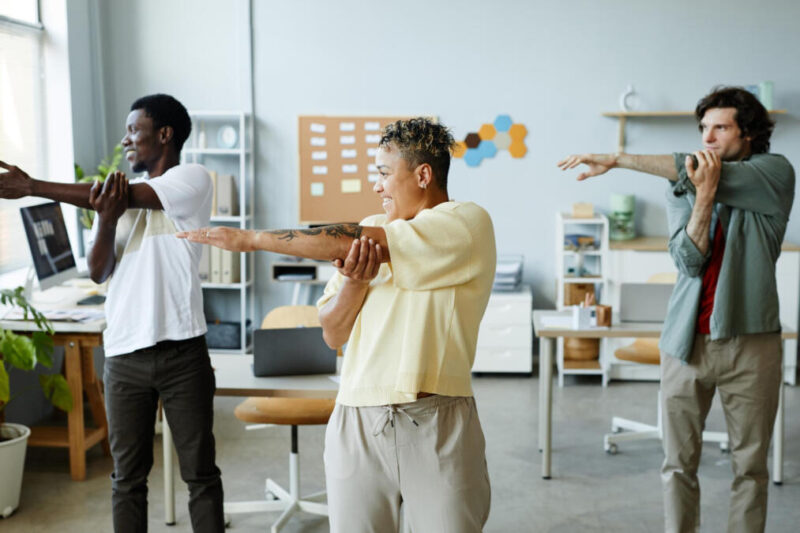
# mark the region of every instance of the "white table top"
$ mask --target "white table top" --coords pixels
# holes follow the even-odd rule
[[[252,369],[253,355],[211,354],[211,364],[215,371],[217,395],[232,396],[269,396],[294,397],[335,398],[338,391],[338,382],[330,378],[338,376],[326,375],[286,376],[278,377],[254,377]]]

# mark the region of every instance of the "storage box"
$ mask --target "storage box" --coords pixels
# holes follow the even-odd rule
[[[241,322],[208,322],[207,326],[206,341],[209,349],[241,349]],[[246,325],[249,330],[250,320],[247,320]]]

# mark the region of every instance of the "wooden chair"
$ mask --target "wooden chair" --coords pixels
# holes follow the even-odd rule
[[[660,389],[659,391],[657,421],[656,426],[620,417],[612,417],[611,429],[612,433],[604,435],[604,449],[607,453],[617,454],[617,443],[653,439],[662,440],[662,429]],[[639,364],[660,365],[660,352],[657,339],[637,339],[630,345],[618,349],[613,353],[617,359]],[[729,451],[728,436],[726,432],[715,432],[703,431],[703,441],[718,442],[722,451]],[[675,283],[677,273],[662,273],[653,275],[648,279],[648,283]]]
[[[271,533],[276,533],[286,524],[293,514],[300,511],[324,516],[328,515],[327,504],[316,500],[323,500],[327,492],[323,491],[301,498],[299,488],[298,426],[326,424],[334,408],[335,399],[303,398],[250,397],[235,408],[234,415],[244,422],[263,425],[287,425],[291,427],[291,446],[289,466],[290,478],[290,486],[288,491],[269,478],[265,481],[265,500],[246,502],[226,502],[224,508],[225,514],[284,511],[271,528]],[[261,328],[319,327],[318,312],[316,306],[280,306],[267,314],[262,323]]]

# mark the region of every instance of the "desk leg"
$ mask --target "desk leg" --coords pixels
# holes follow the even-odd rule
[[[78,342],[74,340],[66,342],[64,363],[66,378],[73,400],[73,406],[68,415],[68,433],[70,464],[70,472],[73,480],[86,480],[86,461],[85,430],[82,375],[81,352]]]
[[[176,524],[175,515],[175,499],[174,480],[173,441],[171,435],[171,431],[165,414],[162,409],[163,422],[162,420],[162,433],[164,492],[165,516],[165,522],[168,526]]]
[[[82,346],[81,351],[83,374],[83,385],[91,410],[96,425],[103,430],[104,436],[101,442],[102,447],[106,456],[110,456],[110,449],[108,431],[108,426],[103,396],[100,381],[97,377],[94,367],[94,346]]]
[[[781,485],[783,476],[783,451],[784,429],[784,394],[783,371],[779,387],[779,400],[773,435],[773,482],[777,485]],[[786,344],[784,340],[784,349]]]
[[[542,479],[551,479],[552,409],[552,377],[554,340],[550,338],[540,337],[540,365],[539,369],[540,383],[539,428],[539,442],[542,453]]]

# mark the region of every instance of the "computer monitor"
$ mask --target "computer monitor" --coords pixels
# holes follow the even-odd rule
[[[78,275],[76,264],[72,251],[60,204],[56,202],[51,202],[43,204],[20,208],[21,214],[35,270],[41,290],[46,290]]]

